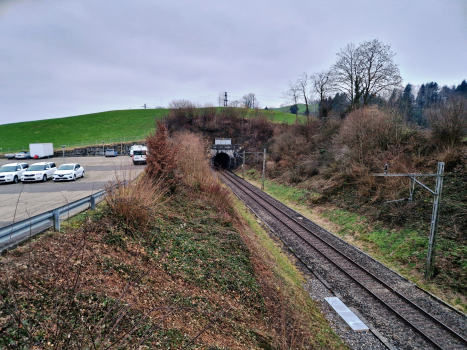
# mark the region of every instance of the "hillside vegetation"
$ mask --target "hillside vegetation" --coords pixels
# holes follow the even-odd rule
[[[303,278],[249,213],[232,196],[213,174],[208,164],[206,145],[200,137],[190,133],[177,134],[169,141],[164,126],[160,125],[156,134],[147,139],[150,152],[146,174],[137,181],[109,192],[104,204],[95,212],[72,221],[63,232],[47,234],[7,254],[0,262],[0,348],[23,349],[101,349],[108,348],[131,349],[285,349],[347,349],[331,330],[322,316],[302,287]]]
[[[335,232],[373,255],[419,284],[424,286],[463,310],[467,310],[467,153],[465,140],[467,120],[466,101],[460,98],[431,111],[431,129],[422,129],[410,123],[392,108],[372,106],[356,109],[343,118],[336,116],[321,119],[313,117],[303,123],[295,124],[270,123],[265,111],[257,111],[246,120],[238,110],[225,110],[215,114],[201,114],[190,109],[172,110],[166,122],[172,132],[184,129],[203,132],[207,137],[232,137],[233,143],[243,145],[248,152],[267,150],[266,177],[283,188],[280,192],[291,192],[293,200],[311,209],[319,209],[322,215],[339,226]],[[391,173],[436,173],[437,163],[445,162],[445,175],[441,205],[435,275],[430,281],[423,281],[425,269],[433,195],[417,184],[413,201],[387,202],[409,197],[409,178],[375,178],[372,173],[382,173],[387,162]],[[260,176],[262,162],[250,155],[246,160],[247,167],[256,169],[251,176]],[[420,178],[421,182],[434,189],[434,178]]]

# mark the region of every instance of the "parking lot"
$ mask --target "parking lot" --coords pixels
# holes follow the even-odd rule
[[[67,182],[54,182],[50,180],[46,182],[28,183],[12,183],[0,184],[0,227],[20,221],[74,201],[100,191],[111,182],[124,179],[129,180],[133,179],[143,171],[144,166],[134,166],[129,156],[109,157],[79,157],[55,158],[36,160],[32,159],[26,160],[16,160],[0,159],[0,166],[8,163],[25,162],[30,165],[36,162],[49,161],[54,162],[58,168],[61,164],[70,163],[80,163],[84,168],[86,177]]]

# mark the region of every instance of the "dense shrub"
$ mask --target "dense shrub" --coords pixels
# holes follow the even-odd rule
[[[408,128],[399,115],[381,110],[376,107],[369,107],[356,110],[349,114],[343,122],[342,126],[335,140],[335,145],[342,161],[347,161],[352,163],[356,162],[361,165],[367,165],[371,164],[371,156],[386,151],[392,146],[399,144],[407,133]]]
[[[157,128],[155,134],[148,136],[146,141],[148,149],[147,164],[145,171],[148,176],[156,182],[163,180],[167,186],[172,187],[175,185],[178,180],[178,175],[176,171],[177,167],[177,148],[169,141],[167,129],[164,124],[158,121],[157,124]]]
[[[463,98],[457,97],[439,104],[437,107],[426,111],[432,130],[433,141],[437,144],[446,147],[458,147],[462,142],[463,136],[465,136],[467,132],[467,100]]]

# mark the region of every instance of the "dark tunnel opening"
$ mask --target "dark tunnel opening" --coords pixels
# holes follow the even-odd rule
[[[213,161],[214,167],[222,169],[229,169],[230,167],[230,156],[225,153],[218,153],[214,158],[214,163]]]

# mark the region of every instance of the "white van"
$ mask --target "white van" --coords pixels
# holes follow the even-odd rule
[[[145,146],[140,146],[140,148],[134,148],[133,151],[133,157],[132,155],[133,163],[134,165],[141,164],[147,164],[147,147]]]
[[[133,153],[135,149],[139,149],[144,147],[146,146],[140,145],[132,145],[130,148],[129,154],[130,152],[130,157],[134,156],[133,155]]]

